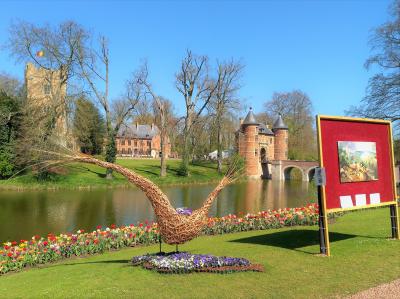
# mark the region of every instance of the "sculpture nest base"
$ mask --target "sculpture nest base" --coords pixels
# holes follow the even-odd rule
[[[187,252],[173,252],[167,253],[148,254],[140,256],[136,256],[132,258],[131,262],[133,266],[142,266],[144,269],[156,271],[165,274],[184,274],[196,272],[202,272],[226,274],[230,273],[247,271],[264,272],[263,266],[258,264],[251,264],[248,260],[243,258],[225,257],[226,256],[221,257],[210,255],[191,254]]]

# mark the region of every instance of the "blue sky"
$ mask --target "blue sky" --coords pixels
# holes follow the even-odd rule
[[[300,89],[307,93],[313,101],[316,114],[343,115],[348,106],[358,104],[365,94],[368,79],[373,75],[373,71],[367,71],[363,65],[371,52],[368,40],[372,29],[388,20],[388,8],[390,1],[236,1],[211,1],[207,2],[185,1],[142,2],[132,1],[0,1],[0,45],[7,41],[9,24],[14,20],[24,20],[38,24],[48,23],[53,24],[72,19],[95,32],[106,35],[110,40],[111,71],[110,86],[110,97],[117,97],[123,92],[124,82],[145,57],[149,61],[150,78],[157,93],[171,99],[178,113],[183,113],[183,99],[174,87],[174,77],[187,48],[198,54],[208,55],[212,63],[217,59],[241,59],[246,65],[242,88],[240,95],[246,105],[254,107],[255,112],[262,111],[264,102],[271,98],[273,93]],[[0,71],[9,73],[22,79],[24,66],[16,63],[3,49],[0,53]]]

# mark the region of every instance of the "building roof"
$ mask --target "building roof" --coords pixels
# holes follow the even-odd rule
[[[242,124],[245,125],[259,125],[259,124],[256,120],[254,115],[252,111],[252,109],[251,107],[247,115]]]
[[[273,126],[273,130],[279,129],[283,129],[287,130],[288,128],[284,122],[283,121],[281,114],[279,114],[279,115]]]
[[[147,125],[133,124],[131,125],[127,125],[121,126],[121,127],[118,132],[117,137],[131,138],[150,139],[159,134],[159,130],[157,126],[155,125]]]
[[[266,125],[261,123],[260,125],[259,123],[259,129],[258,127],[259,134],[270,135],[274,135],[274,134]]]

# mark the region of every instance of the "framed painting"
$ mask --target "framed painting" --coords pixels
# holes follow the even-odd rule
[[[394,167],[394,159],[391,122],[384,120],[328,116],[317,115],[318,146],[320,167],[324,168],[326,176],[326,185],[318,187],[320,207],[320,229],[327,245],[327,255],[329,255],[329,241],[326,215],[333,212],[356,209],[361,209],[382,206],[389,206],[392,224],[392,238],[399,238],[399,222]]]

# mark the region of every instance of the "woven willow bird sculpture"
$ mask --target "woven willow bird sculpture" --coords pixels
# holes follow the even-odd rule
[[[104,168],[109,168],[119,173],[125,177],[144,192],[151,203],[155,213],[162,238],[168,244],[182,244],[198,236],[207,222],[209,210],[213,202],[223,188],[238,178],[238,170],[236,165],[231,166],[226,175],[221,180],[214,190],[209,194],[202,207],[193,211],[191,215],[183,215],[178,213],[171,204],[167,196],[163,193],[159,187],[149,180],[138,174],[133,171],[116,164],[105,162],[92,157],[80,154],[74,155],[62,155],[70,161],[75,161],[94,164]]]

